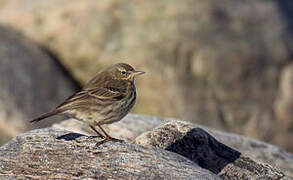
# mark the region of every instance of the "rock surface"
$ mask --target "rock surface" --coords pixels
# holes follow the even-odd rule
[[[87,137],[80,134],[72,133],[65,131],[61,131],[51,128],[46,128],[27,132],[16,138],[0,148],[0,178],[7,179],[15,178],[20,179],[81,179],[85,178],[98,179],[208,179],[220,179],[219,177],[207,170],[201,168],[195,163],[177,154],[162,150],[142,147],[134,144],[108,142],[100,146],[96,147],[97,139]]]
[[[262,178],[276,178],[284,176],[279,171],[266,165],[266,163],[281,169],[289,175],[293,176],[293,155],[273,146],[254,140],[237,135],[229,134],[203,127],[181,121],[172,121],[158,127],[151,131],[144,133],[135,139],[135,142],[140,145],[148,147],[154,147],[178,153],[188,158],[213,172],[218,173],[231,178],[237,174],[245,179]],[[235,148],[243,154],[241,155],[238,152],[218,142],[217,140],[223,143]],[[209,135],[204,129],[205,129],[214,136]],[[262,163],[253,162],[252,159],[256,161],[264,162]]]
[[[277,179],[285,180],[291,178],[275,168],[267,164],[256,162],[250,158],[245,156],[238,151],[227,146],[219,142],[212,136],[200,127],[194,128],[195,124],[191,129],[191,124],[179,121],[170,120],[168,122],[151,131],[147,132],[136,138],[135,142],[143,146],[128,143],[108,142],[96,147],[96,145],[101,139],[54,128],[39,129],[30,131],[23,134],[10,141],[0,148],[0,178],[11,179],[15,178],[20,179],[81,179],[85,178],[96,179],[183,179]],[[131,119],[139,118],[139,115],[132,115]],[[158,118],[152,118],[159,122],[163,122]]]
[[[206,127],[200,125],[192,124],[174,119],[166,118],[161,118],[153,116],[140,115],[136,114],[129,114],[122,120],[116,123],[114,123],[106,127],[108,133],[117,138],[125,140],[128,142],[141,141],[140,138],[144,141],[151,140],[147,137],[145,137],[146,134],[153,133],[152,134],[158,131],[153,129],[164,123],[171,122],[181,122],[178,124],[176,123],[176,126],[179,126],[176,131],[178,130],[178,136],[177,136],[172,137],[177,139],[179,136],[183,136],[184,132],[191,129],[194,128],[199,127],[203,129],[209,133],[219,141],[241,152],[243,155],[260,162],[269,164],[280,169],[287,174],[293,176],[293,155],[287,152],[280,148],[260,141],[235,134],[227,133]],[[88,127],[76,120],[71,119],[62,122],[58,124],[54,124],[53,127],[59,129],[71,131],[89,135],[96,135]],[[170,128],[164,129],[159,128],[158,132],[167,131],[166,134],[170,134]],[[144,132],[148,132],[142,135],[140,135]],[[181,130],[185,129],[183,133]]]
[[[246,135],[274,143],[292,150],[292,130],[291,107],[293,103],[292,99],[279,90],[289,84],[280,77],[292,60],[293,45],[292,34],[286,24],[292,25],[291,12],[288,0],[247,0],[244,4],[242,0],[221,0],[221,4],[214,0],[197,1],[191,0],[168,0],[137,1],[125,0],[118,1],[112,0],[105,1],[87,0],[82,1],[60,0],[3,0],[0,6],[0,22],[20,29],[27,35],[52,50],[81,82],[86,82],[99,69],[119,61],[126,61],[149,73],[138,81],[139,100],[134,112],[174,117]]]
[[[170,141],[174,141],[178,138],[182,136],[187,131],[194,128],[199,127],[203,129],[209,133],[219,141],[237,150],[246,156],[256,161],[269,164],[280,169],[287,174],[293,176],[293,155],[287,152],[280,148],[266,143],[242,136],[235,134],[227,133],[213,129],[203,126],[180,121],[175,119],[163,118],[159,118],[154,116],[150,116],[134,114],[129,114],[122,120],[116,123],[114,123],[106,127],[108,133],[117,138],[125,140],[128,142],[139,141],[138,143],[145,141],[153,141],[148,137],[144,137],[148,134],[155,134],[158,132],[165,132],[165,134],[171,135],[174,131],[178,133],[177,136],[172,137],[175,139],[170,138]],[[54,128],[76,132],[83,134],[92,135],[96,135],[88,127],[76,120],[71,119],[62,122],[58,124],[53,125]],[[176,124],[177,128],[171,130],[168,128],[160,128],[152,130],[162,124],[169,122],[180,122]],[[144,132],[148,132],[142,135],[140,135]]]
[[[33,126],[29,124],[28,120],[33,118],[33,117],[50,110],[60,102],[73,93],[77,88],[77,86],[52,57],[49,55],[36,44],[11,27],[0,26],[0,88],[1,86],[0,95],[0,145],[2,141],[6,141],[26,130],[32,128],[43,127],[53,123],[47,122]]]
[[[201,127],[208,132],[219,141],[239,151],[245,156],[247,156],[252,159],[258,162],[266,163],[271,165],[282,170],[282,171],[291,176],[293,176],[293,154],[287,152],[283,149],[254,139],[249,138],[235,134],[227,133],[220,131],[212,129],[205,127]]]

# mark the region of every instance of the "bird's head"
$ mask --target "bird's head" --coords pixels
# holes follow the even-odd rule
[[[122,80],[133,81],[134,81],[135,77],[141,75],[145,73],[146,72],[140,71],[136,71],[133,67],[128,64],[124,63],[120,63],[116,64],[109,69],[110,74],[112,75],[114,79]]]

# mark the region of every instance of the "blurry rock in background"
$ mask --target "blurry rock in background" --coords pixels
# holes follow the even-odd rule
[[[77,86],[63,71],[57,63],[51,58],[33,42],[22,35],[11,27],[0,26],[0,88],[0,144],[8,140],[26,130],[38,127],[44,127],[55,122],[54,120],[48,121],[44,121],[42,123],[30,125],[29,120],[45,112],[50,110],[64,100],[66,96],[69,96],[76,90]]]
[[[223,0],[219,1],[213,0],[198,1],[190,0],[177,1],[173,0],[134,1],[126,0],[116,1],[112,0],[104,1],[87,0],[81,1],[59,0],[8,0],[4,0],[0,5],[0,23],[7,24],[18,29],[53,52],[80,82],[84,83],[103,67],[122,61],[126,61],[138,69],[146,71],[147,75],[138,81],[138,102],[135,107],[134,112],[164,116],[175,117],[221,129],[246,135],[279,145],[293,152],[293,146],[291,142],[293,121],[291,116],[293,99],[291,94],[283,94],[290,91],[290,82],[284,76],[293,71],[286,67],[292,60],[293,45],[291,27],[289,6],[284,6],[288,1],[258,0],[248,0],[244,2],[240,0]]]

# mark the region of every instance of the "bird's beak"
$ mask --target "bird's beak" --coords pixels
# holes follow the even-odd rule
[[[146,73],[142,71],[134,71],[133,74],[133,76],[138,76]]]

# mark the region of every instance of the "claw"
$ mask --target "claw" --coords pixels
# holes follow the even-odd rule
[[[124,142],[124,140],[117,139],[112,137],[108,137],[109,141],[118,142]]]
[[[105,143],[106,142],[110,141],[117,142],[124,142],[124,140],[122,140],[110,137],[107,137],[105,138],[96,144],[96,148],[97,147]]]

